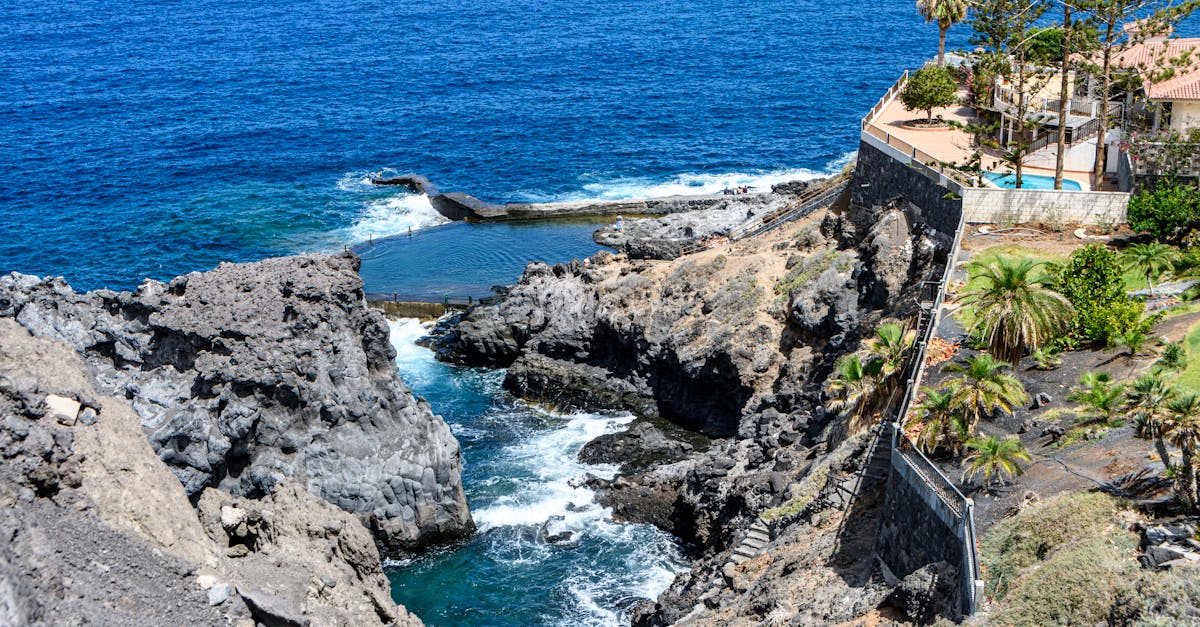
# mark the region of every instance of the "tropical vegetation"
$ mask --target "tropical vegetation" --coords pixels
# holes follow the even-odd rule
[[[945,48],[947,32],[950,27],[965,20],[967,15],[968,5],[967,0],[916,0],[917,10],[926,21],[937,23],[939,30],[939,37],[937,65],[945,66]]]
[[[956,99],[957,84],[951,74],[945,67],[938,65],[927,65],[912,74],[900,94],[900,100],[907,111],[926,111],[927,123],[932,124],[934,120],[933,115],[933,108],[948,106],[955,103]]]
[[[1048,287],[1054,280],[1053,276],[1043,270],[1045,263],[1026,258],[999,257],[989,264],[974,263],[968,267],[971,277],[970,287],[962,293],[961,302],[974,308],[975,317],[969,331],[981,333],[992,353],[1002,360],[1017,364],[1027,351],[1039,350],[1066,328],[1074,314],[1074,308],[1066,297]]]
[[[966,443],[966,448],[972,452],[963,460],[969,464],[963,476],[964,479],[982,474],[985,481],[985,487],[989,488],[996,482],[1022,474],[1024,470],[1019,463],[1031,461],[1031,457],[1023,447],[1019,439],[1014,436],[1003,439],[993,435],[980,438],[973,438]]]
[[[1175,263],[1180,257],[1179,252],[1173,247],[1157,242],[1131,244],[1121,254],[1121,260],[1124,268],[1131,270],[1135,269],[1145,276],[1152,296],[1154,293],[1154,281],[1173,268]]]
[[[1013,408],[1030,401],[1023,385],[1015,376],[1003,371],[1011,367],[1009,363],[999,360],[986,352],[943,367],[943,372],[959,375],[947,382],[953,398],[952,406],[962,413],[970,432],[974,432],[981,418],[991,416],[999,412],[1012,413]]]

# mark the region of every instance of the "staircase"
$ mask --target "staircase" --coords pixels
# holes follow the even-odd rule
[[[766,547],[771,542],[770,530],[766,523],[759,516],[751,525],[745,537],[739,545],[733,550],[731,562],[735,564],[740,564],[763,553]]]

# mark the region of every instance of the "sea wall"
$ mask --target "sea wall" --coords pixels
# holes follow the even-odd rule
[[[542,203],[516,203],[498,204],[482,201],[470,195],[458,192],[431,196],[431,205],[444,216],[453,220],[497,221],[566,217],[608,215],[662,215],[711,209],[723,206],[734,200],[763,197],[770,194],[751,194],[735,196],[723,195],[691,195],[641,199],[605,200],[588,200]]]
[[[951,566],[958,584],[952,587],[939,613],[952,617],[972,614],[979,592],[976,586],[973,544],[972,505],[968,499],[963,499],[948,485],[936,490],[937,470],[921,457],[893,447],[886,499],[875,547],[876,555],[895,578],[902,579],[931,564],[942,562]]]
[[[462,310],[466,307],[461,305],[431,302],[388,300],[378,300],[368,299],[367,306],[380,311],[390,319],[401,318],[417,318],[423,320],[431,320],[440,318],[448,312]]]
[[[917,452],[902,450],[904,438],[899,438],[893,447],[884,512],[875,547],[876,555],[892,574],[902,579],[929,565],[943,562],[953,567],[957,581],[939,612],[952,617],[974,614],[980,587],[971,506],[936,468]],[[914,160],[905,152],[864,131],[861,137],[855,180],[852,184],[852,202],[859,206],[886,204],[901,199],[910,219],[924,223],[949,245],[949,251],[944,280],[929,285],[936,293],[921,300],[932,300],[933,306],[922,315],[930,320],[924,326],[925,334],[918,338],[920,346],[909,388],[918,387],[930,328],[935,328],[937,315],[949,272],[953,267],[964,222],[966,192],[971,192],[941,173]],[[910,389],[898,415],[905,416],[914,390]]]

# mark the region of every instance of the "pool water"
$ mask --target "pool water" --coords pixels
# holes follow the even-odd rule
[[[1054,189],[1054,177],[1032,174],[1022,174],[1022,189],[1050,190]],[[984,174],[988,180],[1000,187],[1011,189],[1016,188],[1016,179],[1015,174],[1007,174],[991,172]],[[1081,191],[1083,187],[1076,181],[1063,178],[1063,190]]]

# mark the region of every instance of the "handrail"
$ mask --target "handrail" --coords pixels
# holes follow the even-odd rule
[[[978,609],[982,592],[982,575],[977,552],[973,502],[906,436],[905,430],[908,414],[924,375],[926,355],[929,341],[933,339],[940,321],[945,295],[945,289],[952,277],[965,226],[965,211],[961,214],[940,280],[923,282],[922,288],[933,287],[934,295],[928,310],[923,307],[918,319],[918,326],[925,326],[916,340],[917,348],[905,369],[912,368],[905,395],[897,413],[893,430],[893,448],[916,474],[962,522],[963,561],[965,566],[964,586],[965,614],[974,614]]]
[[[755,216],[732,228],[726,239],[731,242],[768,232],[831,203],[833,198],[843,192],[852,177],[847,173],[843,173],[822,182],[820,187],[806,191],[796,202],[765,218]],[[680,247],[680,256],[684,256],[708,249],[708,245],[693,241]]]

